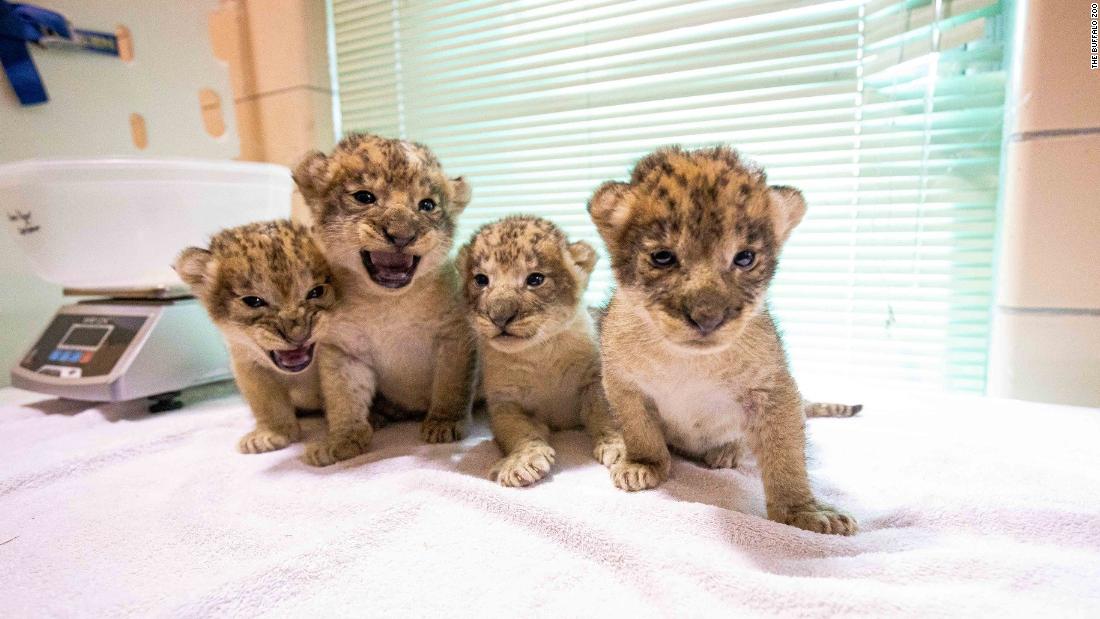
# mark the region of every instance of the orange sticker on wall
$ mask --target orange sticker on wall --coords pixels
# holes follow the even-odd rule
[[[199,100],[204,128],[207,134],[213,137],[220,137],[226,133],[226,127],[224,121],[220,96],[212,89],[207,88],[199,91]]]
[[[134,146],[143,151],[148,145],[148,139],[146,123],[144,118],[141,114],[135,113],[131,113],[129,118],[130,122],[131,136]]]
[[[125,62],[132,62],[134,55],[133,43],[130,30],[125,25],[118,25],[115,31],[115,35],[117,39],[118,54],[120,59]]]

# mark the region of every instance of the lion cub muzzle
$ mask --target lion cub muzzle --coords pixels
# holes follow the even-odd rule
[[[513,295],[499,295],[495,298],[491,298],[488,302],[485,314],[493,325],[500,331],[497,335],[517,335],[514,333],[509,333],[509,326],[513,324],[520,315],[520,303]]]
[[[704,338],[719,329],[740,313],[740,308],[733,307],[728,297],[712,289],[705,289],[685,296],[682,311],[682,315],[686,323],[696,331],[700,337]]]

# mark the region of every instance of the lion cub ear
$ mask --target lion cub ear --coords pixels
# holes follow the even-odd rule
[[[587,274],[591,274],[598,260],[598,256],[594,248],[588,243],[584,241],[576,241],[567,246],[568,252],[574,263]]]
[[[781,242],[785,241],[789,236],[792,230],[800,223],[804,216],[807,208],[804,196],[800,190],[789,186],[770,186],[769,191],[769,196],[776,213],[776,224]]]
[[[317,203],[324,195],[328,188],[328,157],[317,149],[307,153],[292,172],[292,177],[304,199],[314,213],[319,207]]]
[[[620,228],[626,221],[630,213],[630,206],[626,201],[629,191],[629,185],[623,182],[609,181],[599,186],[588,204],[588,211],[600,234],[607,240],[609,235]]]
[[[465,283],[469,267],[469,259],[470,245],[467,243],[460,247],[456,255],[454,264],[461,280]]]
[[[202,294],[211,282],[210,267],[213,261],[213,256],[210,251],[197,247],[190,247],[181,252],[173,267],[184,282],[197,294]]]
[[[457,215],[463,211],[470,201],[472,197],[472,190],[468,182],[462,175],[448,180],[450,187],[452,196],[451,201],[451,206],[453,213]]]

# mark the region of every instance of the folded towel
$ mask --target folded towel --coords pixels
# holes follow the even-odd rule
[[[715,471],[675,459],[669,482],[652,491],[630,494],[614,489],[581,431],[553,435],[558,458],[552,478],[526,490],[501,488],[485,478],[500,453],[480,420],[467,440],[449,445],[422,445],[413,422],[380,429],[368,455],[320,470],[300,463],[301,444],[270,454],[247,456],[234,452],[237,438],[251,428],[251,417],[237,395],[219,393],[174,412],[149,415],[141,404],[93,405],[53,400],[8,389],[0,394],[0,616],[207,616],[211,615],[426,616],[869,616],[988,615],[1100,616],[1100,410],[972,398],[870,400],[855,419],[811,419],[811,475],[821,499],[844,507],[860,520],[861,532],[850,539],[806,532],[765,520],[761,482],[752,469]],[[320,435],[322,422],[316,418],[303,421],[309,436]]]

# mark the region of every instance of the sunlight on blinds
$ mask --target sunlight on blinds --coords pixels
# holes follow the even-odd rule
[[[726,141],[766,166],[771,181],[802,188],[810,210],[788,245],[771,297],[798,377],[826,376],[937,389],[980,391],[984,388],[992,281],[992,256],[1004,89],[1002,4],[995,0],[704,0],[455,2],[330,0],[343,131],[368,131],[420,141],[432,146],[450,173],[469,176],[475,198],[463,217],[459,239],[486,222],[511,213],[531,213],[555,219],[575,239],[584,238],[603,248],[584,210],[592,190],[605,179],[624,179],[635,160],[660,145],[678,143],[691,148]],[[588,292],[592,304],[606,300],[612,281],[604,258]]]

